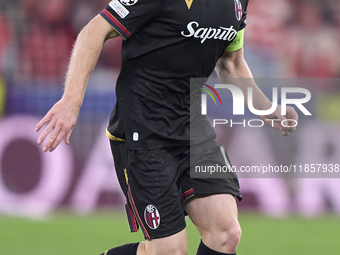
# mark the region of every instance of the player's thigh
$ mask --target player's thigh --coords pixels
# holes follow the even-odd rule
[[[227,194],[215,194],[211,195],[206,196],[202,195],[195,196],[195,197],[184,202],[184,207],[186,212],[190,218],[197,228],[201,235],[210,234],[211,232],[216,233],[226,232],[230,229],[238,228],[238,211],[236,201],[233,195]]]
[[[217,166],[223,167],[232,166],[224,148],[216,140],[212,139],[202,143],[191,147],[190,156],[190,167],[186,168],[181,177],[181,184],[182,190],[187,191],[191,190],[191,195],[188,200],[184,195],[184,209],[198,229],[202,233],[212,229],[218,230],[220,228],[230,228],[238,224],[237,217],[238,213],[235,198],[242,199],[238,180],[236,174],[232,172],[221,172],[222,176],[208,175],[193,171],[198,166]]]
[[[169,255],[167,254],[176,255],[186,255],[187,253],[187,236],[186,229],[183,229],[183,230],[171,236],[163,238],[155,239],[148,240],[141,243],[138,248],[137,255]]]
[[[181,189],[177,182],[179,174],[178,167],[183,158],[182,152],[176,148],[158,149],[147,151],[133,151],[127,150],[125,144],[111,141],[112,152],[115,160],[116,172],[122,188],[127,197],[128,205],[126,208],[131,230],[136,231],[139,225],[147,241],[141,243],[138,249],[138,255],[163,254],[173,254],[184,255],[187,251],[187,241],[183,205],[181,199]]]

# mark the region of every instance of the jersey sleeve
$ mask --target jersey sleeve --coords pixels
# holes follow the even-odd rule
[[[107,7],[100,12],[100,15],[121,35],[125,41],[126,40],[143,25],[149,20],[156,16],[160,9],[162,2],[161,0],[112,0],[107,6]]]

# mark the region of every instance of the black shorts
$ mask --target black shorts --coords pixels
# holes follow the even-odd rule
[[[208,161],[215,164],[226,165],[227,156],[224,149],[214,139],[192,147],[168,147],[145,151],[133,150],[127,150],[125,142],[114,141],[110,140],[117,176],[122,189],[127,199],[127,203],[125,207],[131,232],[136,232],[140,226],[146,239],[153,239],[166,237],[177,233],[185,228],[185,214],[182,202],[196,195],[222,194],[220,193],[232,194],[240,200],[242,199],[237,178],[225,178],[221,179],[213,178],[190,178],[190,149],[191,155],[196,155],[194,160],[196,164]]]

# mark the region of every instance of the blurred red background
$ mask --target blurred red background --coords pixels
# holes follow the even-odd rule
[[[41,154],[35,143],[34,125],[62,95],[64,78],[72,46],[77,35],[81,28],[107,5],[109,1],[69,0],[14,0],[0,2],[0,117],[0,130],[3,130],[0,140],[0,212],[12,214],[23,208],[23,214],[45,214],[61,206],[71,207],[80,212],[89,212],[101,206],[121,205],[123,199],[114,176],[113,165],[105,134],[105,128],[109,114],[115,103],[115,81],[120,68],[120,55],[121,39],[109,40],[105,45],[97,66],[90,79],[87,92],[77,126],[71,139],[71,147],[62,146],[53,154],[54,160]],[[326,81],[330,78],[338,78],[340,74],[340,4],[338,0],[249,0],[245,47],[245,56],[255,78],[326,78],[322,85],[311,88],[314,94],[312,103],[314,123],[331,123],[337,127],[330,134],[335,137],[340,118],[340,86],[338,80]],[[283,180],[284,197],[277,203],[267,204],[259,198],[264,191],[258,192],[254,189],[246,189],[244,202],[240,204],[241,209],[261,210],[265,212],[279,215],[299,211],[304,214],[318,214],[330,209],[340,212],[340,202],[335,198],[320,191],[320,199],[310,205],[301,205],[295,195],[301,186],[294,180]],[[268,135],[268,148],[274,152],[277,162],[291,163],[296,161],[296,155],[291,155],[288,160],[282,158],[282,153],[298,151],[298,145],[293,143],[296,138],[289,138],[291,143],[281,141],[273,135]],[[335,155],[340,155],[336,139],[327,138],[325,143],[318,146],[328,148]],[[237,137],[233,131],[218,132],[220,141],[228,147],[231,137]],[[41,183],[43,179],[56,185],[45,185]],[[56,166],[63,168],[59,174]],[[235,162],[243,162],[235,156]],[[29,196],[37,196],[29,202]],[[275,181],[270,185],[279,185]]]

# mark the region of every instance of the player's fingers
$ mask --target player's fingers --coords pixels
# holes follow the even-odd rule
[[[65,138],[65,142],[68,146],[70,142],[71,133],[72,135],[73,128],[66,134]]]
[[[297,123],[298,122],[298,118],[299,118],[297,113],[293,107],[288,108],[290,109],[289,115],[290,113],[290,119],[294,119]]]
[[[292,121],[289,121],[289,125],[288,132],[290,132],[290,133],[295,131],[296,130],[297,122],[293,121],[295,120],[290,120]]]
[[[287,107],[287,117],[289,120],[288,125],[289,123],[289,126],[288,131],[290,132],[294,132],[298,123],[298,115],[294,109],[293,107],[289,107],[288,109]]]
[[[38,139],[37,143],[40,145],[44,141],[47,136],[51,131],[54,128],[55,122],[53,121],[49,123],[46,127],[43,132]]]
[[[280,125],[282,125],[282,129],[281,127],[284,136],[286,136],[290,133],[290,129],[288,125],[288,122],[284,122],[286,123]]]
[[[284,128],[283,126],[280,130],[280,131],[283,136],[287,136],[289,134]]]
[[[279,118],[280,122],[280,126],[284,129],[286,127],[284,126],[287,121],[286,117],[282,115],[280,115]]]
[[[52,132],[48,140],[43,149],[44,152],[46,152],[51,149],[51,148],[59,134],[62,128],[62,127],[59,123],[58,125],[54,125],[56,126],[54,127]]]
[[[288,134],[289,134],[295,131],[296,129],[297,124],[298,124],[297,120],[297,116],[290,116],[288,120],[287,118],[287,123],[285,129]]]
[[[295,118],[290,119],[290,115],[287,119],[288,115],[285,116],[281,116],[280,120],[281,124],[281,134],[285,136],[289,135],[291,133],[296,129],[295,124],[296,126]]]
[[[282,127],[280,119],[275,119],[275,121],[272,121],[272,122],[271,126],[276,129],[280,131],[282,130]]]
[[[61,130],[54,141],[52,145],[49,149],[50,152],[52,152],[60,143],[65,137],[67,133],[67,130],[64,128],[62,129]]]
[[[287,136],[289,133],[289,132],[287,128],[287,119],[283,116],[282,115],[278,118],[280,119],[279,125],[279,128],[278,128],[283,136]]]
[[[287,119],[286,118],[285,116],[281,114],[281,106],[278,106],[274,114],[276,115],[276,116],[280,121],[281,122]]]
[[[35,131],[38,132],[46,123],[50,121],[50,115],[47,113],[40,121],[36,126]]]
[[[278,108],[278,110],[277,114],[276,114],[279,120],[279,122],[276,122],[276,127],[274,127],[280,131],[282,135],[286,136],[287,135],[285,126],[284,125],[286,121],[286,120],[285,116],[281,115],[280,110],[280,108]]]

